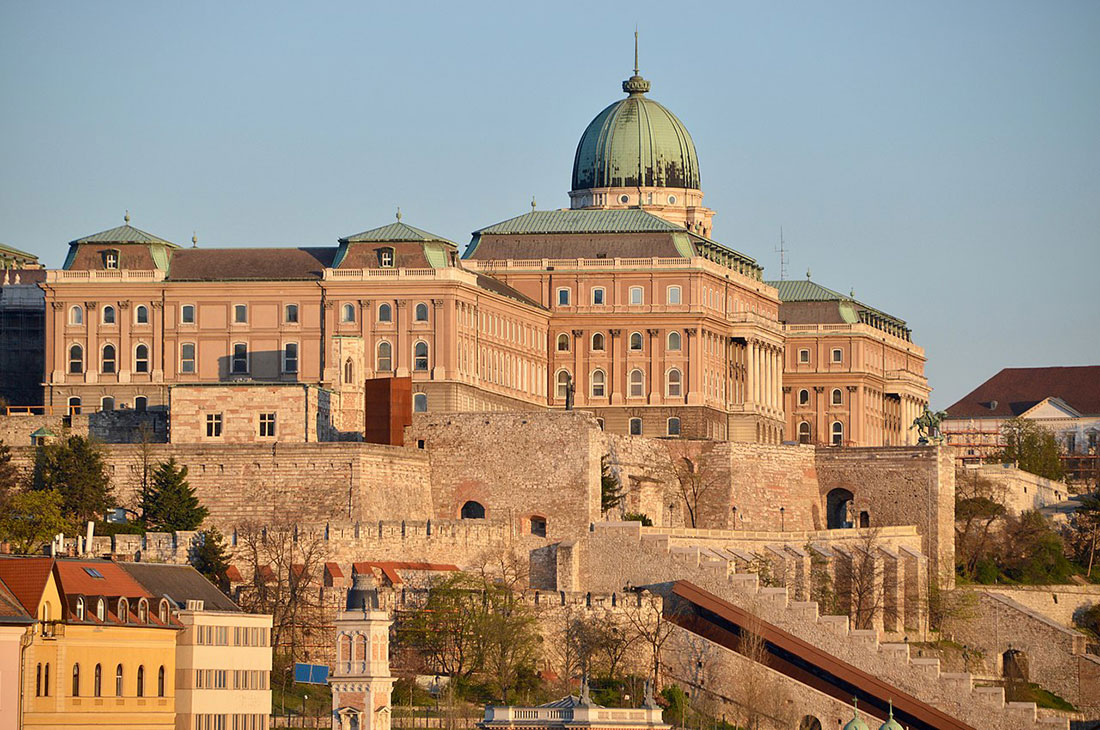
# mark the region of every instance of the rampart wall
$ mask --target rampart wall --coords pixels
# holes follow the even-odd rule
[[[963,467],[968,474],[974,474],[995,484],[997,497],[1009,511],[1017,514],[1024,511],[1038,509],[1066,500],[1069,496],[1066,484],[1041,477],[1008,465],[994,464]]]

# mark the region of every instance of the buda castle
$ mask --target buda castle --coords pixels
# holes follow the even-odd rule
[[[410,379],[413,412],[512,411],[575,408],[592,412],[608,432],[649,436],[873,446],[914,443],[909,425],[929,402],[923,350],[912,342],[906,322],[810,281],[766,281],[758,261],[713,238],[713,211],[704,206],[696,148],[686,128],[673,113],[649,97],[650,84],[634,70],[621,97],[598,114],[583,132],[575,153],[569,209],[531,211],[475,231],[465,251],[454,241],[398,220],[341,238],[328,248],[187,248],[126,224],[72,241],[62,269],[45,271],[44,404],[54,409],[169,411],[172,435],[193,434],[200,442],[361,439],[365,414],[375,407],[370,384],[383,378]]]

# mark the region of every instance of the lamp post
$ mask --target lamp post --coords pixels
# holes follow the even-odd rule
[[[306,704],[309,698],[308,694],[304,694],[303,697],[302,708],[302,712],[303,722],[306,714]]]
[[[781,505],[780,509],[781,519],[781,531],[785,532],[785,507]]]

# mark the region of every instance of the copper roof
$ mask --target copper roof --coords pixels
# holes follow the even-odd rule
[[[176,244],[131,226],[127,224],[77,239],[70,243],[77,244],[94,243],[123,244],[135,243],[140,244],[160,244],[175,247]]]
[[[202,281],[237,280],[305,280],[320,279],[324,268],[331,266],[336,251],[335,247],[319,248],[234,248],[212,249],[182,249],[173,253],[167,279],[171,280]]]
[[[1085,366],[1018,368],[1005,368],[947,409],[950,418],[1010,418],[1020,415],[1047,398],[1055,396],[1083,415],[1100,415],[1100,366]]]
[[[440,236],[406,224],[398,221],[393,223],[339,239],[341,243],[346,242],[427,242],[432,241],[445,243],[451,246],[458,246],[453,242]]]
[[[475,234],[588,233],[621,233],[686,231],[683,226],[679,226],[639,208],[612,209],[578,210],[566,209],[543,211],[533,211],[478,230]]]

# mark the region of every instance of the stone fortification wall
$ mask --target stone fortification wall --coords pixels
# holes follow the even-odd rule
[[[177,444],[218,443],[296,443],[337,440],[330,413],[331,393],[306,384],[261,384],[248,382],[239,384],[230,383],[173,387],[171,391],[172,418],[170,440]],[[274,436],[260,435],[260,414],[274,415]],[[208,436],[207,418],[210,414],[221,418],[221,434],[215,437]]]
[[[1056,622],[1066,628],[1072,628],[1083,611],[1100,602],[1100,585],[1049,585],[1047,586],[974,586],[975,590],[1007,597],[1030,610]]]
[[[431,498],[434,519],[456,519],[467,501],[483,505],[486,518],[499,521],[508,520],[530,529],[531,517],[545,518],[548,535],[559,539],[581,533],[600,516],[600,462],[603,451],[602,433],[593,416],[579,412],[553,412],[545,413],[498,413],[418,414],[406,432],[406,444],[418,445],[422,442],[430,463]]]
[[[1002,594],[979,591],[977,609],[965,618],[950,619],[944,629],[944,636],[982,652],[982,673],[996,677],[1004,677],[1004,653],[1010,651],[1023,652],[1029,679],[1054,692],[1079,708],[1095,711],[1100,709],[1100,696],[1083,694],[1079,673],[1083,665],[1088,670],[1089,664],[1082,665],[1080,659],[1086,652],[1087,636],[1069,629]]]
[[[1010,465],[988,464],[975,466],[965,466],[966,473],[976,475],[995,484],[997,499],[1002,502],[1009,511],[1017,514],[1023,511],[1037,509],[1066,500],[1069,496],[1066,483],[1050,480],[1018,469]]]
[[[106,447],[108,469],[120,506],[137,507],[144,459],[153,466],[171,458],[188,467],[188,480],[205,506],[210,510],[210,522],[227,531],[244,522],[275,523],[376,522],[380,520],[426,520],[432,517],[428,457],[422,450],[361,443],[281,444],[190,444],[114,445]],[[28,472],[33,464],[34,448],[13,449],[13,461]]]
[[[822,504],[832,489],[846,489],[852,493],[854,513],[868,512],[870,526],[915,524],[923,537],[922,550],[929,557],[931,573],[943,588],[954,586],[954,456],[951,447],[885,447],[867,448],[818,449],[816,453],[816,470]]]

